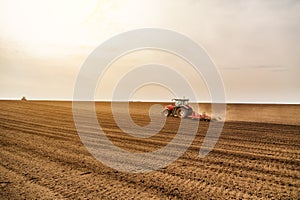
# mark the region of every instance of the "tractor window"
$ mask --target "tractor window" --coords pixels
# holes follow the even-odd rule
[[[176,100],[175,102],[175,106],[188,105],[188,100]]]

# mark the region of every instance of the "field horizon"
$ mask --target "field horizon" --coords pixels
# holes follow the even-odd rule
[[[270,123],[281,124],[300,125],[300,104],[291,104],[269,103],[226,103],[226,121],[240,121],[255,122]],[[109,104],[113,102],[123,104],[121,103],[140,104],[160,104],[164,106],[173,103],[172,101],[90,101],[96,103],[105,103]],[[194,102],[189,103],[192,105],[198,104],[200,110],[197,110],[197,112],[205,112],[210,115],[211,113],[211,103],[207,102],[200,102],[196,103]],[[37,102],[52,103],[59,102],[66,103],[71,105],[74,101],[66,100],[26,100],[25,102]],[[0,100],[0,103],[6,101],[19,101],[23,102],[25,101],[19,100]],[[87,101],[78,101],[81,102],[89,102]]]

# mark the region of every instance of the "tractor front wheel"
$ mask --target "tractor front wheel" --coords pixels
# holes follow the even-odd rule
[[[165,111],[164,109],[162,113],[164,117],[168,117],[170,115],[170,111],[167,109],[165,109]]]

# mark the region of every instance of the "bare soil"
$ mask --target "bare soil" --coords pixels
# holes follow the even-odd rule
[[[300,199],[300,136],[299,105],[229,105],[226,122],[220,138],[215,148],[209,155],[202,159],[197,156],[209,123],[190,120],[190,123],[199,123],[199,128],[193,143],[183,156],[169,166],[154,172],[137,174],[127,173],[114,170],[97,161],[87,150],[78,136],[73,119],[71,102],[29,101],[0,101],[0,199],[7,199]],[[134,152],[144,152],[156,150],[164,146],[173,138],[176,133],[180,119],[176,118],[169,118],[163,129],[157,134],[148,139],[135,138],[120,131],[112,117],[110,103],[96,103],[99,122],[112,142],[122,148]],[[150,120],[148,113],[151,103],[130,103],[131,118],[138,124],[142,126],[148,124]]]

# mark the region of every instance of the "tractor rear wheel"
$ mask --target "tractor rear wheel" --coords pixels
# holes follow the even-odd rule
[[[179,118],[183,118],[187,117],[188,113],[188,110],[183,108],[178,108],[176,112],[176,114]]]

